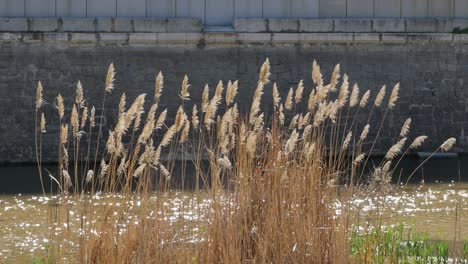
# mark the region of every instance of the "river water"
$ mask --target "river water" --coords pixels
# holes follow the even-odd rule
[[[384,197],[380,194],[372,195],[364,197],[356,196],[353,201],[355,209],[364,222],[371,217],[379,201],[385,204],[379,216],[387,225],[403,223],[413,226],[415,231],[428,232],[430,239],[453,240],[456,236],[458,240],[468,241],[468,183],[438,183],[433,184],[414,184],[400,187]],[[49,198],[33,195],[24,195],[19,194],[0,196],[0,262],[11,263],[32,263],[34,257],[43,254],[48,240],[47,222],[48,218]],[[195,211],[201,207],[209,207],[209,199],[194,202],[190,194],[174,192],[167,197],[164,204],[171,208],[175,217],[183,217],[187,219],[200,218]],[[68,241],[71,247],[76,246],[73,241]],[[71,207],[71,217],[74,217],[73,207]]]

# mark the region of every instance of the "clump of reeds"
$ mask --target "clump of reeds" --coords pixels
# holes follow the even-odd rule
[[[340,65],[335,66],[329,82],[324,80],[318,63],[314,61],[312,69],[312,83],[307,86],[302,80],[285,95],[281,95],[276,82],[270,87],[270,64],[268,58],[261,67],[249,113],[240,113],[235,98],[239,89],[238,81],[219,82],[211,92],[208,84],[204,87],[201,104],[191,103],[189,79],[186,75],[182,81],[179,96],[181,103],[171,123],[167,122],[168,110],[158,109],[165,81],[161,72],[156,75],[154,95],[140,94],[131,104],[124,93],[120,98],[115,125],[104,132],[102,121],[96,124],[95,107],[86,103],[82,84],[78,81],[74,103],[66,105],[61,95],[57,96],[57,118],[60,126],[58,143],[58,176],[49,175],[56,182],[63,201],[80,197],[79,210],[81,231],[79,249],[72,256],[81,262],[117,263],[122,262],[151,263],[177,262],[218,263],[264,262],[285,263],[344,263],[349,261],[349,228],[352,224],[347,205],[338,213],[334,205],[339,201],[345,204],[353,194],[354,187],[361,184],[368,158],[373,154],[373,149],[387,112],[395,108],[400,84],[395,85],[385,104],[386,86],[382,87],[370,105],[371,95],[369,89],[359,98],[360,90],[357,84],[350,89],[348,75],[341,80]],[[185,175],[176,175],[175,155],[189,151],[193,156],[183,161],[182,172],[188,163],[193,164],[195,179],[194,201],[209,200],[209,207],[197,211],[205,220],[196,222],[197,232],[186,228],[194,223],[183,219],[172,220],[164,198],[153,191],[160,190],[167,194],[177,180],[184,182]],[[369,177],[374,184],[389,186],[392,169],[398,165],[395,158],[421,146],[427,136],[419,136],[407,147],[410,118],[403,126],[400,134],[380,165],[373,169]],[[364,108],[368,112],[383,111],[384,117],[380,124],[359,126],[356,118]],[[106,97],[111,96],[114,86],[115,70],[111,63],[103,91],[101,117],[104,112]],[[122,200],[125,205],[118,207],[99,207],[94,202],[98,194],[112,194],[114,204]],[[64,255],[67,248],[55,237],[52,253],[56,262]],[[42,105],[42,87],[39,82],[36,109],[36,117]],[[450,138],[437,150],[448,151],[456,141]],[[266,102],[274,105],[274,113],[263,113],[262,106]],[[263,96],[265,89],[273,89],[273,99],[268,99]],[[41,113],[40,133],[45,133],[45,117]],[[378,128],[376,138],[368,139],[369,130]],[[40,140],[38,140],[38,166],[41,170]],[[197,236],[197,242],[186,242],[187,236]],[[99,145],[103,136],[107,137],[105,147]],[[64,214],[69,216],[70,206],[66,205]],[[70,111],[70,120],[66,119],[65,112]],[[370,149],[365,146],[366,141],[373,144]],[[97,125],[97,137],[92,133]],[[138,208],[132,205],[138,200]]]

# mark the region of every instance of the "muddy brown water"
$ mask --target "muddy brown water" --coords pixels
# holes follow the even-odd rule
[[[380,216],[387,225],[396,224],[403,222],[414,227],[415,231],[427,232],[430,238],[453,241],[453,239],[468,241],[468,183],[437,183],[433,184],[414,184],[401,187],[383,198],[381,194],[372,195],[365,197],[355,197],[353,201],[356,211],[363,220],[370,217],[375,217],[375,208],[379,201],[384,201],[385,207]],[[49,202],[49,198],[33,195],[18,195],[0,195],[0,262],[11,263],[32,263],[34,256],[43,256],[48,240],[48,229],[47,225]],[[198,219],[202,218],[196,211],[201,208],[210,206],[210,199],[202,199],[195,202],[190,193],[175,192],[167,196],[165,204],[171,209],[175,217],[184,217],[184,219]],[[73,211],[73,206],[71,206],[71,217],[79,218],[78,213]],[[70,247],[77,247],[76,241],[66,241]],[[96,202],[105,204],[105,198],[96,198]],[[73,232],[79,232],[78,225],[70,227]],[[136,207],[139,201],[132,201]]]

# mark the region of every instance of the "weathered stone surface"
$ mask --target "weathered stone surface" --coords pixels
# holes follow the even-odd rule
[[[133,20],[129,18],[116,18],[111,20],[112,24],[113,22],[113,31],[116,32],[132,32],[134,31],[133,26]]]
[[[405,21],[401,19],[374,19],[373,22],[373,26],[372,31],[375,32],[405,32]]]
[[[0,117],[2,121],[0,128],[0,162],[34,162],[34,100],[37,81],[41,80],[44,87],[44,105],[42,109],[49,121],[44,139],[44,159],[54,161],[56,157],[57,124],[52,121],[56,113],[54,98],[59,93],[63,94],[68,107],[73,100],[77,80],[81,80],[87,97],[87,104],[99,107],[102,99],[102,90],[108,65],[113,61],[117,72],[114,92],[106,99],[105,131],[115,126],[115,114],[121,92],[126,92],[128,100],[133,100],[139,93],[152,93],[155,72],[162,70],[165,77],[165,87],[179,87],[185,73],[190,77],[192,101],[198,103],[205,83],[214,86],[218,80],[240,80],[238,103],[240,109],[247,109],[253,95],[260,65],[267,56],[272,64],[271,80],[278,83],[281,97],[285,98],[289,87],[302,78],[306,84],[311,84],[310,73],[312,59],[318,59],[326,80],[336,63],[340,63],[342,72],[349,74],[351,83],[358,82],[363,89],[370,89],[374,96],[383,83],[390,87],[401,81],[400,97],[395,110],[387,112],[390,121],[383,124],[381,139],[376,144],[377,150],[386,150],[391,144],[405,119],[412,116],[413,124],[409,139],[425,133],[431,138],[421,150],[431,150],[452,135],[458,139],[456,151],[468,151],[468,141],[463,131],[468,131],[468,121],[465,108],[468,103],[468,63],[468,36],[447,34],[357,33],[298,33],[298,40],[305,45],[271,45],[272,41],[296,42],[296,33],[238,33],[238,44],[218,45],[219,41],[231,41],[234,33],[208,33],[217,46],[211,47],[204,42],[202,33],[160,33],[156,35],[159,45],[145,45],[153,42],[155,35],[131,33],[124,39],[120,33],[58,33],[51,34],[37,33],[0,33],[0,96]],[[173,116],[180,102],[177,96],[178,89],[164,89],[160,109],[169,108],[169,116]],[[360,115],[357,120],[359,127],[366,124],[368,116]],[[377,109],[371,123],[378,122],[383,113]],[[271,107],[268,100],[262,100],[262,109],[268,111]],[[380,43],[373,43],[380,34],[382,39]],[[185,45],[193,42],[200,41],[200,45]],[[453,35],[453,42],[445,41]],[[22,34],[22,40],[18,40],[18,34]],[[271,91],[269,83],[266,91]]]
[[[26,18],[0,18],[0,31],[9,32],[23,32],[28,31],[28,19]]]
[[[58,20],[55,18],[34,18],[30,19],[30,31],[35,32],[53,32],[58,31],[59,23],[58,25]]]
[[[135,32],[153,32],[157,33],[162,32],[166,32],[167,30],[167,24],[165,19],[155,19],[147,18],[145,19],[135,19],[134,22],[134,26]]]
[[[234,29],[238,32],[266,32],[267,30],[267,24],[265,19],[235,19],[234,25]]]
[[[409,32],[437,32],[437,20],[435,19],[407,19],[406,22],[406,31]]]
[[[96,30],[96,26],[95,19],[93,18],[62,18],[62,31],[69,32],[95,32]]]
[[[271,32],[298,32],[299,30],[299,21],[296,19],[269,19],[267,20],[268,26],[268,31]]]
[[[332,32],[333,30],[333,20],[331,19],[299,19],[299,32]]]
[[[203,27],[202,28],[202,23],[200,19],[188,18],[168,18],[167,21],[167,32],[171,33],[172,32],[176,33],[179,32],[190,32],[192,33],[201,32]]]
[[[368,19],[335,19],[334,22],[334,31],[337,32],[371,32],[372,26],[372,21]]]

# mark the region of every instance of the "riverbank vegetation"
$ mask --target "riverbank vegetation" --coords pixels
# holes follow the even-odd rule
[[[348,76],[341,73],[339,64],[335,67],[329,80],[324,80],[319,64],[314,61],[312,69],[312,83],[306,85],[302,80],[286,94],[281,94],[276,83],[270,81],[270,64],[267,58],[260,69],[257,83],[249,112],[241,112],[236,102],[238,81],[219,82],[212,88],[206,85],[200,102],[191,102],[189,77],[184,76],[179,93],[180,106],[175,113],[159,107],[164,89],[164,78],[161,72],[155,76],[155,86],[151,93],[138,95],[129,105],[126,94],[121,94],[114,121],[103,125],[107,98],[113,96],[115,72],[114,65],[110,65],[102,92],[102,104],[97,107],[87,104],[81,82],[77,83],[75,99],[67,103],[60,94],[53,100],[57,108],[57,115],[45,117],[41,109],[44,100],[41,82],[37,87],[36,110],[36,150],[41,181],[52,181],[55,187],[51,192],[48,226],[50,232],[46,262],[119,263],[390,263],[397,259],[415,257],[413,253],[406,253],[402,230],[386,229],[376,220],[366,221],[368,233],[355,231],[360,224],[350,202],[356,193],[392,191],[391,177],[403,155],[419,148],[427,138],[424,134],[410,139],[411,118],[406,119],[380,164],[369,165],[369,157],[373,152],[388,113],[394,109],[399,95],[399,83],[391,88],[384,86],[374,94],[369,90],[361,91],[357,84],[351,85]],[[42,171],[42,135],[53,118],[58,125],[58,172]],[[424,251],[444,259],[449,256],[445,244],[441,243]],[[434,152],[449,151],[456,142],[451,138],[442,143]],[[175,205],[170,201],[176,191],[187,191],[186,196]],[[380,118],[377,124],[368,123],[376,113]],[[262,112],[264,104],[272,105],[272,112]],[[463,253],[457,252],[449,257],[460,257]],[[194,179],[188,187],[187,175]],[[267,88],[272,99],[263,95]],[[409,243],[420,243],[413,237]],[[71,229],[79,229],[77,236]]]

